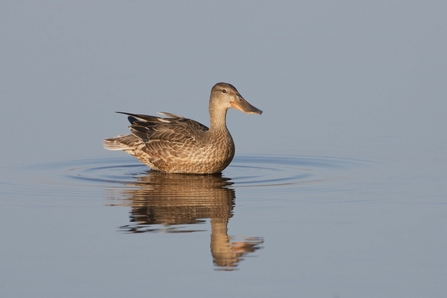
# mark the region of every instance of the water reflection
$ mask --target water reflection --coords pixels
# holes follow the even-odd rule
[[[233,182],[220,174],[212,175],[199,175],[167,174],[151,171],[135,178],[135,182],[125,184],[136,188],[116,189],[109,189],[107,194],[109,205],[120,206],[130,206],[130,224],[120,227],[120,230],[131,233],[138,233],[164,231],[170,233],[180,233],[200,231],[192,228],[184,229],[184,225],[190,225],[204,222],[209,218],[211,225],[211,234],[210,247],[213,260],[218,270],[234,270],[245,255],[260,249],[264,239],[257,237],[244,237],[237,239],[228,235],[228,223],[233,214],[233,209],[235,205],[235,190],[229,187]]]
[[[130,222],[119,229],[123,232],[130,233],[165,232],[170,233],[184,233],[208,230],[205,226],[209,220],[211,227],[210,247],[214,262],[219,269],[230,270],[235,269],[243,258],[261,247],[263,238],[250,237],[238,239],[228,236],[227,227],[235,206],[235,191],[243,189],[267,198],[273,195],[293,193],[317,193],[340,191],[340,179],[348,177],[343,172],[359,169],[371,161],[336,157],[251,155],[249,156],[236,156],[233,162],[225,171],[225,176],[231,176],[231,179],[216,175],[199,175],[163,174],[156,172],[147,172],[147,167],[129,158],[112,158],[77,160],[47,164],[35,165],[33,179],[46,177],[45,184],[39,182],[26,187],[14,187],[14,194],[29,193],[46,195],[50,193],[54,195],[61,193],[78,197],[87,193],[91,196],[98,196],[102,198],[106,189],[107,205],[130,206]],[[44,170],[48,171],[42,176]]]

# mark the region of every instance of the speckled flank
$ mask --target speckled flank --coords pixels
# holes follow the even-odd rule
[[[209,103],[210,121],[210,128],[190,119],[170,113],[159,113],[167,117],[158,117],[139,114],[123,113],[129,116],[131,134],[104,140],[104,148],[110,150],[122,150],[135,157],[154,170],[170,173],[183,173],[208,174],[221,172],[228,166],[234,157],[235,149],[233,140],[226,126],[226,113],[229,108],[235,108],[246,113],[260,114],[263,112],[246,102],[233,85],[225,83],[217,83],[212,89]]]

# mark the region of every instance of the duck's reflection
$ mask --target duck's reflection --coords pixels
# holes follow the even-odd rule
[[[235,191],[229,187],[232,183],[230,179],[219,174],[213,175],[199,175],[165,174],[154,171],[151,171],[135,180],[132,184],[135,188],[118,189],[110,190],[107,196],[111,201],[110,205],[131,206],[130,224],[121,227],[122,230],[133,233],[153,232],[162,230],[168,232],[175,232],[179,233],[200,231],[196,229],[184,229],[183,225],[201,223],[209,218],[211,225],[211,240],[210,247],[214,262],[219,270],[234,270],[245,255],[262,247],[263,239],[259,237],[242,237],[238,242],[227,234],[227,226],[235,204]]]

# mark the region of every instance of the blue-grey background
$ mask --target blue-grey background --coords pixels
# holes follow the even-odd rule
[[[201,254],[209,255],[209,246],[202,246],[203,252],[187,248],[204,236],[199,233],[170,237],[156,234],[146,238],[117,235],[113,229],[128,215],[125,208],[104,208],[104,199],[99,196],[71,198],[51,193],[34,197],[9,190],[1,191],[0,297],[38,297],[207,296],[219,297],[229,295],[268,297],[445,297],[447,293],[446,187],[447,175],[447,3],[442,1],[194,1],[1,1],[0,6],[0,124],[2,128],[0,187],[19,184],[22,179],[46,180],[25,170],[31,164],[123,155],[102,150],[101,139],[127,133],[126,118],[113,112],[122,111],[151,114],[160,111],[172,112],[208,124],[207,101],[212,84],[221,81],[232,83],[249,102],[265,112],[262,116],[245,115],[233,110],[228,113],[228,126],[235,140],[238,154],[304,155],[358,158],[383,165],[371,168],[366,179],[358,183],[369,187],[346,197],[357,196],[357,204],[318,203],[318,208],[309,203],[299,206],[292,202],[301,200],[292,195],[265,200],[246,194],[247,201],[238,200],[242,214],[230,223],[236,226],[243,225],[247,234],[264,236],[267,242],[255,260],[244,261],[245,268],[231,273],[213,272],[209,259],[200,259]],[[331,257],[339,244],[364,237],[361,247],[345,246],[335,263]],[[340,234],[330,231],[332,217],[351,223]],[[89,242],[97,246],[78,254],[62,253]],[[93,231],[102,225],[113,232],[101,241]],[[138,254],[155,255],[155,263],[146,264]],[[190,257],[176,259],[179,243]],[[49,239],[61,239],[60,246],[47,245]],[[327,200],[344,194],[328,194]],[[305,227],[313,224],[316,229],[305,231]],[[99,259],[89,267],[81,266]],[[352,259],[352,251],[361,254]]]

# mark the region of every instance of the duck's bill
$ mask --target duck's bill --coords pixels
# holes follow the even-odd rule
[[[231,107],[241,111],[248,114],[262,114],[262,110],[260,110],[257,108],[253,106],[244,99],[242,98],[237,99],[239,100],[235,100],[231,102]]]

